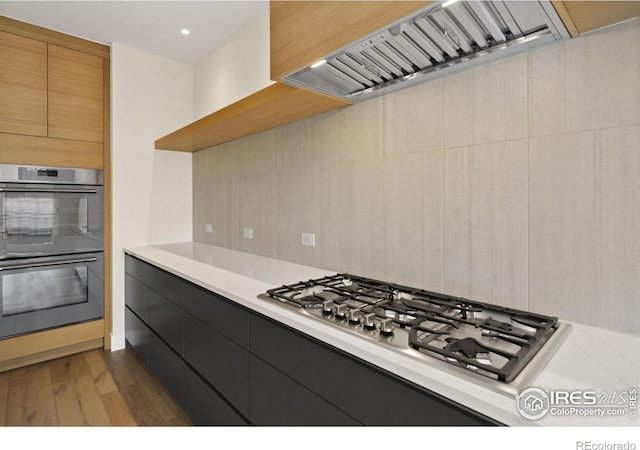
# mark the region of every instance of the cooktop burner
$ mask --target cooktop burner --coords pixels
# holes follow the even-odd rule
[[[284,303],[304,314],[402,351],[439,359],[464,369],[504,383],[513,381],[559,328],[560,324],[557,318],[485,303],[347,274],[338,274],[267,290],[260,298]]]

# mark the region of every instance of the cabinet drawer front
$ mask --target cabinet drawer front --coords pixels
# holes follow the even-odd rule
[[[183,311],[176,305],[149,288],[148,295],[148,321],[149,325],[174,351],[180,355],[183,355]]]
[[[244,418],[236,411],[213,389],[195,372],[187,366],[185,366],[185,373],[184,394],[181,404],[183,408],[195,425],[212,426],[218,425],[220,426],[243,425],[247,424]]]
[[[251,354],[251,413],[250,417],[253,425],[278,425],[293,426],[298,425],[315,426],[358,425],[358,422],[337,408],[258,358]]]
[[[249,405],[249,355],[247,351],[194,317],[185,312],[184,343],[184,358],[197,372],[244,415],[248,417]]]
[[[163,270],[129,255],[126,255],[125,262],[125,271],[163,296],[182,308],[182,300],[184,293],[184,288],[187,284],[187,282]]]
[[[183,308],[189,313],[244,348],[248,348],[248,312],[220,296],[192,285],[188,284],[185,289]]]
[[[252,315],[250,326],[251,334],[250,351],[255,354],[359,421],[368,425],[454,425],[458,426],[491,424],[490,420],[470,410],[375,367],[342,353],[297,332],[256,315]],[[386,408],[378,405],[402,405],[402,408]],[[371,398],[372,391],[376,393],[375,398]]]
[[[135,350],[140,357],[146,364],[148,360],[148,350],[151,332],[138,316],[137,316],[127,307],[125,307],[125,337],[127,345]]]
[[[136,258],[126,254],[125,257],[125,273],[134,277],[138,280],[147,284],[150,279],[150,273],[152,266]]]
[[[150,289],[135,278],[128,274],[125,274],[125,304],[134,312],[146,323],[148,323],[148,309],[147,294]]]
[[[164,342],[156,335],[150,331],[149,343],[147,347],[147,365],[168,391],[176,402],[180,403],[184,393],[184,361]]]
[[[148,275],[149,279],[144,282],[158,293],[168,300],[169,300],[182,309],[182,302],[184,294],[184,289],[186,285],[185,281],[171,274],[153,266],[149,266]]]

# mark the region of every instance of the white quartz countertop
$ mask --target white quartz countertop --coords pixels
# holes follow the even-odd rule
[[[517,410],[516,393],[509,389],[496,391],[482,376],[459,369],[461,376],[452,376],[450,364],[434,359],[433,364],[404,355],[321,322],[298,314],[277,304],[256,297],[274,287],[337,273],[329,271],[199,243],[180,243],[127,248],[125,252],[207,289],[375,365],[505,424],[515,426],[640,426],[640,420],[630,401],[634,391],[640,387],[640,337],[568,322],[569,333],[544,366],[523,389],[534,386],[559,397],[549,405],[549,412],[542,418],[536,421],[523,418]],[[573,393],[570,399],[562,400],[565,392]],[[607,415],[612,411],[622,411],[621,415]]]

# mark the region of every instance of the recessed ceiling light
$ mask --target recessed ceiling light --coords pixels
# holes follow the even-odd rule
[[[185,28],[183,28],[180,30],[181,34],[185,35],[189,35],[190,34],[190,30]]]

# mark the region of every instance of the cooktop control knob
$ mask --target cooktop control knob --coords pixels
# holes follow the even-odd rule
[[[368,329],[374,329],[376,325],[376,314],[372,313],[368,313],[362,317],[361,322],[364,327]]]
[[[381,334],[383,334],[388,335],[393,334],[394,327],[392,319],[388,318],[384,318],[386,319],[381,319],[378,323],[378,329]]]
[[[334,306],[334,302],[330,300],[326,300],[322,302],[322,313],[327,315],[332,314]]]
[[[340,304],[335,306],[333,310],[334,314],[337,318],[345,318],[346,315],[348,311],[348,306],[343,304]]]
[[[359,323],[362,317],[362,312],[356,309],[352,309],[348,311],[347,317],[350,323]]]

